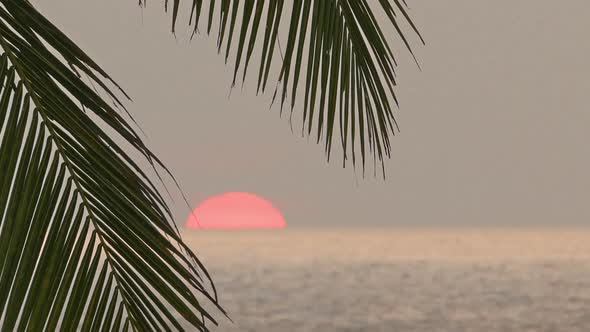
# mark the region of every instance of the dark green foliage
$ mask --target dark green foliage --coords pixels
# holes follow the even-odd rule
[[[302,134],[315,135],[319,143],[323,139],[329,159],[334,136],[339,134],[345,161],[350,158],[356,164],[359,149],[363,170],[366,158],[370,152],[374,159],[374,165],[391,156],[390,138],[398,128],[394,116],[392,103],[397,104],[394,88],[396,81],[394,71],[397,64],[391,47],[379,23],[396,32],[407,49],[412,52],[402,26],[415,33],[422,40],[415,26],[410,19],[404,0],[271,0],[216,1],[191,0],[192,8],[189,23],[196,33],[203,14],[208,15],[206,32],[210,33],[214,21],[218,22],[218,47],[227,61],[231,52],[235,53],[233,85],[240,73],[244,80],[256,48],[262,49],[257,75],[257,91],[265,91],[269,85],[269,77],[273,60],[281,67],[273,99],[279,97],[281,110],[286,104],[292,111],[297,102],[302,105],[303,115]],[[176,27],[181,0],[172,0],[172,31]],[[203,2],[208,2],[209,10],[203,10]],[[279,40],[280,30],[286,38]]]
[[[122,116],[97,92],[84,82],[83,76],[116,106],[123,110],[108,76],[84,53],[27,2],[3,0],[0,12],[0,222],[0,330],[54,331],[58,327],[63,331],[80,330],[88,331],[128,329],[142,331],[181,329],[181,322],[188,322],[201,331],[207,330],[204,323],[213,319],[202,307],[200,300],[217,305],[216,293],[205,290],[211,288],[210,280],[197,258],[182,241],[171,219],[165,202],[147,176],[122,146],[123,141],[156,167],[162,166]]]

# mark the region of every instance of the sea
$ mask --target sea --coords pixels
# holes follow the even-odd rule
[[[212,327],[212,331],[277,332],[343,332],[364,331],[387,332],[402,331],[415,332],[460,331],[534,332],[583,332],[590,331],[590,230],[581,228],[452,228],[444,229],[422,228],[377,228],[371,229],[345,228],[339,229],[299,229],[240,231],[182,230],[185,240],[203,262],[212,276],[219,293],[220,301],[233,322],[218,313],[219,326]]]

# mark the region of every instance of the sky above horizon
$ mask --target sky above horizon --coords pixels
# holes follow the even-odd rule
[[[401,52],[398,73],[400,109],[395,113],[402,132],[393,139],[393,158],[386,161],[386,180],[368,173],[364,179],[350,167],[342,168],[339,158],[327,163],[323,146],[299,135],[300,123],[294,121],[292,134],[288,116],[279,117],[279,106],[269,107],[272,94],[256,96],[254,75],[230,91],[233,67],[225,65],[215,46],[215,38],[200,34],[190,41],[186,15],[181,16],[176,38],[170,32],[170,19],[159,2],[150,0],[146,9],[140,9],[135,1],[105,0],[65,0],[31,1],[109,73],[133,98],[128,108],[147,135],[146,142],[176,176],[193,208],[208,197],[230,191],[246,191],[265,197],[281,210],[290,226],[458,225],[481,226],[590,224],[590,143],[588,95],[590,88],[590,19],[590,2],[582,0],[561,2],[548,0],[498,1],[408,1],[412,16],[426,40],[426,46],[414,43],[420,71],[396,39],[394,45]],[[191,211],[176,194],[173,210],[179,225],[187,219]]]

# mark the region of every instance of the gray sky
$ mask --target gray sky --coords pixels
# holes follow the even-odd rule
[[[290,226],[373,225],[545,225],[590,224],[590,130],[590,113],[587,100],[590,90],[590,3],[586,0],[546,0],[492,1],[454,0],[440,1],[410,0],[411,13],[428,43],[415,49],[423,71],[404,55],[399,72],[401,109],[396,113],[402,132],[393,139],[393,158],[387,162],[387,180],[357,177],[351,168],[342,169],[339,159],[327,165],[322,146],[291,132],[287,116],[279,117],[278,107],[269,110],[270,95],[255,96],[255,77],[250,77],[242,91],[238,85],[228,99],[232,71],[216,53],[215,40],[203,34],[188,43],[189,34],[179,29],[176,40],[170,33],[170,18],[163,13],[161,1],[150,1],[146,10],[139,10],[136,1],[106,0],[35,0],[35,4],[86,51],[126,89],[135,101],[128,106],[148,136],[147,142],[176,175],[193,206],[207,197],[228,191],[250,191],[271,200],[283,212]],[[178,200],[173,206],[178,222],[183,223],[190,210]]]

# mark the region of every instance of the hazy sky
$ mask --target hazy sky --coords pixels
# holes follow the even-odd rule
[[[587,98],[590,93],[590,3],[586,0],[544,0],[494,1],[452,0],[442,1],[410,0],[411,12],[428,45],[415,49],[423,71],[404,55],[399,71],[401,109],[396,113],[402,131],[393,141],[393,158],[387,162],[387,180],[357,177],[351,168],[342,169],[339,159],[327,165],[322,146],[291,132],[287,117],[280,118],[277,106],[269,110],[270,95],[256,96],[253,75],[241,91],[239,85],[228,99],[232,71],[216,53],[215,39],[202,34],[189,43],[187,33],[180,28],[176,40],[170,33],[170,18],[163,13],[161,1],[149,1],[147,10],[138,9],[137,0],[33,0],[37,6],[84,49],[128,91],[135,101],[128,106],[148,136],[147,142],[176,175],[193,206],[207,197],[228,191],[249,191],[267,198],[282,210],[290,226],[369,225],[473,225],[590,224],[590,111]],[[190,210],[178,200],[173,206],[178,222],[183,223]]]

